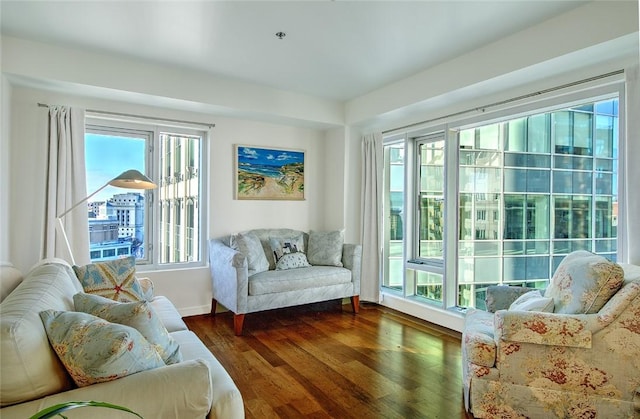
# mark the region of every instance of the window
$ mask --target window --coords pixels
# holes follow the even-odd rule
[[[96,190],[105,183],[126,170],[135,169],[145,174],[159,186],[156,190],[129,190],[108,186],[91,199],[88,205],[91,261],[96,261],[134,255],[138,265],[157,265],[202,263],[202,251],[204,247],[203,218],[200,203],[206,190],[202,176],[202,158],[205,145],[205,132],[181,128],[159,127],[139,124],[106,122],[98,119],[90,119],[91,123],[86,126],[85,142],[87,186],[89,192]]]
[[[484,308],[485,289],[490,285],[507,284],[544,288],[563,257],[573,251],[583,249],[603,255],[612,260],[617,259],[618,175],[618,91],[594,100],[584,99],[575,105],[555,105],[547,110],[530,110],[511,117],[507,115],[499,120],[467,122],[463,128],[457,128],[454,122],[435,128],[430,135],[425,128],[420,135],[404,134],[402,138],[385,139],[385,150],[383,287],[404,297],[445,308],[455,306]],[[404,214],[404,235],[395,234],[394,226],[400,221],[393,214]]]

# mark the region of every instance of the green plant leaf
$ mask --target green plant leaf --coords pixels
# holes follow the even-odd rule
[[[109,403],[93,401],[73,401],[59,404],[46,408],[33,415],[30,419],[44,419],[51,418],[57,415],[64,417],[61,413],[68,410],[84,407],[101,407],[124,411],[132,414],[142,419],[144,418],[137,413],[125,407]]]

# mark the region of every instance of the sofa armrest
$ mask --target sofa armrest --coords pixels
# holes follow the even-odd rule
[[[590,317],[596,316],[583,314],[575,315],[535,312],[500,310],[495,313],[495,340],[498,344],[500,341],[517,342],[545,345],[570,347],[591,348],[592,342],[592,332],[589,326],[591,322]]]
[[[185,361],[180,363],[138,373],[112,381],[88,386],[56,394],[37,400],[3,408],[0,412],[1,417],[30,417],[38,411],[53,405],[70,401],[87,400],[102,401],[126,407],[146,418],[170,418],[181,417],[188,418],[205,417],[211,408],[212,400],[212,387],[209,368],[206,362],[198,359]],[[89,407],[77,409],[65,414],[69,417],[114,418],[115,410]]]
[[[213,298],[228,309],[237,314],[243,313],[247,312],[248,280],[248,263],[246,257],[241,253],[231,248],[218,239],[209,239],[209,261],[213,290]]]
[[[495,285],[487,287],[485,300],[486,306],[486,310],[493,313],[499,310],[503,310],[508,309],[513,302],[520,296],[528,292],[536,290],[532,288],[516,286]]]
[[[343,266],[348,269],[352,272],[352,279],[354,286],[354,295],[360,295],[361,266],[361,262],[362,246],[358,244],[343,244],[343,253],[342,258]]]

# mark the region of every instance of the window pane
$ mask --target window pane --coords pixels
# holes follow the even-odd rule
[[[404,224],[403,220],[404,196],[404,143],[384,145],[384,194],[383,207],[384,213],[383,230],[384,234],[383,247],[384,256],[383,261],[383,275],[382,286],[402,290],[403,286],[403,272],[404,268],[403,253],[404,246],[403,241],[403,232]]]
[[[134,255],[139,263],[143,263],[147,257],[145,250],[147,245],[145,227],[146,207],[144,190],[119,188],[108,186],[88,200],[90,255],[92,262],[111,259],[128,255]],[[145,173],[146,143],[150,133],[87,127],[85,135],[85,158],[88,193],[93,193],[112,179],[131,168]]]
[[[482,306],[478,298],[485,291],[476,284],[509,283],[543,288],[564,255],[581,248],[614,259],[617,248],[617,172],[618,127],[617,99],[599,104],[589,103],[568,109],[516,119],[475,129],[476,133],[495,133],[485,138],[499,138],[499,132],[505,132],[504,146],[499,141],[487,142],[483,146],[493,145],[496,149],[480,151],[460,149],[459,185],[458,300]],[[498,225],[491,225],[492,213],[497,214]],[[495,157],[481,159],[479,153]],[[496,231],[499,235],[496,242],[491,237]]]
[[[520,151],[522,152],[527,151],[526,142],[526,119],[522,118],[511,121],[507,123],[507,137],[505,146],[505,150],[512,151]]]
[[[596,118],[596,128],[595,151],[595,157],[613,157],[613,144],[614,140],[613,136],[614,132],[613,127],[616,120],[612,117],[599,115]]]
[[[442,259],[443,253],[444,209],[444,140],[430,141],[419,144],[420,162],[420,181],[421,185],[419,207],[419,237],[418,258],[435,258]]]
[[[195,210],[198,206],[200,190],[200,183],[199,178],[201,158],[199,152],[201,145],[202,137],[165,133],[160,134],[161,155],[163,160],[161,175],[160,198],[160,205],[163,209],[160,225],[160,258],[159,263],[182,263],[200,260],[200,226],[199,211]],[[185,205],[194,207],[194,212],[185,211]]]
[[[432,300],[442,302],[443,279],[442,275],[430,272],[416,271],[416,295]]]
[[[534,115],[527,118],[527,151],[531,153],[550,153],[550,114],[540,114],[538,115]]]

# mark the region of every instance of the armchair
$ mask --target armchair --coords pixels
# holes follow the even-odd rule
[[[640,417],[640,267],[632,265],[619,265],[587,252],[575,252],[564,258],[543,295],[554,300],[554,313],[512,310],[502,294],[510,294],[512,300],[529,290],[503,286],[491,287],[487,291],[487,306],[497,311],[470,310],[465,320],[462,343],[464,397],[466,410],[478,418],[550,418],[635,418]]]

